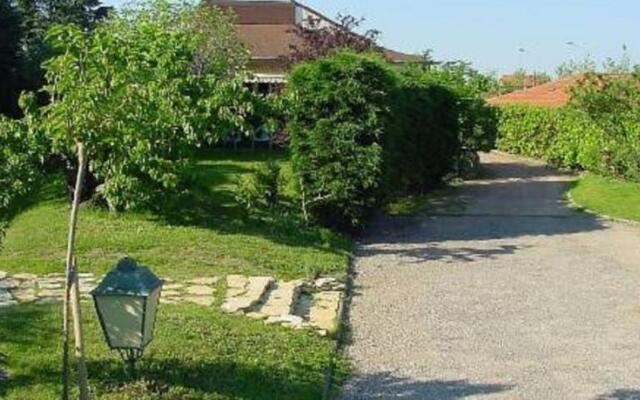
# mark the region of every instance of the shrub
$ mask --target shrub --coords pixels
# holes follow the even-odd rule
[[[10,120],[0,116],[0,243],[2,238],[3,227],[7,221],[8,210],[12,207],[15,199],[28,193],[33,187],[41,175],[44,156],[47,152],[47,143],[40,135],[28,129],[24,121]]]
[[[303,212],[323,225],[344,230],[356,229],[362,226],[367,216],[376,206],[381,183],[383,154],[382,147],[384,133],[388,126],[390,97],[394,87],[393,76],[380,59],[343,52],[319,60],[298,65],[291,73],[288,87],[289,103],[289,120],[288,129],[291,140],[292,167],[297,179]]]
[[[599,123],[585,111],[572,107],[553,109],[528,106],[507,106],[500,109],[500,115],[498,148],[503,151],[540,158],[554,165],[562,167],[587,170],[599,174],[635,180],[640,180],[640,120],[631,116],[621,118],[615,129],[603,123]]]
[[[461,153],[460,128],[460,109],[458,99],[453,91],[435,81],[429,72],[416,69],[408,69],[400,73],[393,103],[393,123],[385,141],[385,191],[389,193],[412,194],[425,192],[441,182],[443,178],[454,170],[456,160]]]
[[[476,123],[468,119],[469,103],[440,76],[417,66],[401,69],[393,68],[376,56],[342,52],[322,59],[299,65],[294,69],[288,85],[289,113],[289,130],[291,137],[292,168],[298,183],[298,191],[304,213],[323,225],[344,230],[359,229],[379,203],[396,194],[423,193],[441,182],[444,177],[455,170],[458,159],[462,156],[465,137],[461,130],[463,125],[475,128]]]
[[[13,199],[29,192],[40,175],[42,163],[46,152],[47,144],[40,135],[29,130],[23,121],[15,120],[10,120],[0,116],[0,210],[9,208]]]
[[[497,135],[497,110],[493,107],[488,105],[485,99],[494,88],[494,82],[492,78],[473,69],[467,62],[450,62],[434,66],[425,71],[423,79],[436,85],[445,87],[451,91],[456,98],[459,123],[458,133],[463,146],[470,151],[488,151],[494,148]]]
[[[240,177],[236,186],[235,193],[235,197],[237,202],[249,211],[254,211],[265,207],[271,209],[277,207],[279,202],[279,189],[281,180],[280,175],[281,169],[277,162],[269,161],[257,167],[254,173]]]

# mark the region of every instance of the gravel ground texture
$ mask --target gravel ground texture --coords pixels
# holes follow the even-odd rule
[[[359,246],[355,292],[350,313],[352,333],[347,351],[358,371],[343,391],[342,400],[371,399],[560,399],[627,400],[640,398],[640,226],[610,221],[573,210],[565,201],[565,190],[574,178],[537,162],[497,153],[483,154],[484,178],[462,184],[455,200],[466,204],[461,213],[444,212],[406,218],[386,218],[379,220]]]

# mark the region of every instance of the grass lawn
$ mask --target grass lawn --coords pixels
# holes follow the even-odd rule
[[[158,314],[156,337],[137,366],[137,379],[130,380],[124,372],[122,361],[107,348],[92,308],[87,304],[84,311],[89,377],[93,398],[113,400],[202,399],[229,399],[276,400],[321,399],[324,375],[332,353],[332,342],[307,331],[293,331],[286,328],[271,326],[244,318],[224,315],[216,310],[193,306],[162,305]],[[0,383],[0,398],[10,400],[48,400],[60,398],[60,376],[61,350],[60,331],[60,306],[21,306],[16,308],[0,310],[0,354],[5,355],[10,379]],[[346,363],[337,359],[338,379],[346,374]]]
[[[598,213],[612,217],[636,221],[640,221],[640,184],[609,179],[593,175],[585,175],[570,188],[570,194],[575,203],[580,206]]]
[[[288,164],[283,154],[263,152],[208,152],[190,172],[191,192],[166,202],[173,205],[155,213],[128,213],[117,215],[91,207],[81,209],[78,242],[78,259],[81,272],[105,273],[122,256],[127,254],[150,266],[158,275],[175,279],[204,276],[223,276],[229,273],[270,275],[280,279],[306,278],[318,274],[345,275],[352,244],[348,239],[323,229],[305,226],[292,211],[276,212],[250,216],[235,204],[233,190],[237,176],[253,171],[258,162],[275,156],[287,172]],[[85,310],[88,361],[92,388],[99,399],[321,399],[325,372],[333,357],[333,342],[308,331],[269,326],[249,318],[224,315],[219,310],[223,290],[217,294],[218,305],[208,308],[192,305],[161,305],[155,338],[140,364],[140,379],[131,381],[124,375],[121,361],[107,349],[95,319],[95,311],[87,304]],[[10,380],[0,382],[0,399],[45,400],[60,397],[60,306],[31,305],[0,309],[0,368],[8,371]],[[63,272],[68,210],[61,180],[53,176],[12,219],[0,255],[0,271],[42,273]],[[347,373],[346,362],[339,358],[336,362],[338,382]],[[285,190],[283,201],[288,202]]]
[[[205,155],[191,173],[192,193],[171,200],[173,206],[163,210],[161,215],[136,213],[115,214],[99,209],[85,206],[80,213],[77,251],[80,270],[84,272],[106,273],[121,256],[129,255],[150,266],[159,275],[176,279],[232,273],[251,274],[267,274],[284,279],[305,277],[317,274],[344,274],[351,242],[327,230],[307,227],[295,216],[278,213],[249,216],[236,204],[233,191],[237,177],[252,171],[258,161],[264,161],[271,155],[266,152],[212,152]],[[0,269],[9,272],[29,272],[40,274],[62,271],[65,255],[68,218],[68,208],[61,180],[53,180],[36,196],[37,200],[12,220],[0,254]],[[284,164],[285,174],[287,165],[282,155],[270,153]]]

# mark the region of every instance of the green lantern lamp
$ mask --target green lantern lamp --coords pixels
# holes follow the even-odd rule
[[[107,343],[110,349],[118,351],[122,358],[127,364],[132,374],[135,364],[141,357],[147,345],[152,342],[156,317],[163,281],[151,272],[148,267],[138,265],[136,261],[130,258],[123,258],[116,266],[91,293],[102,329]]]

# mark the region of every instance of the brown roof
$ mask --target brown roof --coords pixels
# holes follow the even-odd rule
[[[278,25],[280,24],[291,25],[295,23],[295,5],[290,2],[260,1],[261,2],[247,2],[223,0],[208,0],[208,4],[217,6],[223,9],[232,11],[236,16],[236,24],[243,24]]]
[[[208,4],[230,10],[237,15],[236,23],[237,31],[241,41],[250,49],[252,59],[276,59],[288,56],[291,51],[291,47],[299,44],[299,38],[294,32],[296,25],[296,6],[301,7],[310,12],[314,13],[328,22],[334,24],[335,22],[307,6],[297,2],[276,1],[205,0]],[[401,62],[418,61],[420,57],[387,49],[383,49],[386,56],[393,62]]]
[[[566,105],[570,99],[570,89],[582,78],[579,76],[574,76],[562,79],[537,86],[505,95],[494,97],[488,100],[489,104],[500,106],[500,105],[523,104],[546,107],[560,107]]]
[[[238,25],[237,30],[239,38],[250,49],[252,58],[257,59],[274,59],[288,56],[292,50],[290,46],[300,41],[297,36],[293,31],[294,25]]]

